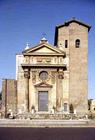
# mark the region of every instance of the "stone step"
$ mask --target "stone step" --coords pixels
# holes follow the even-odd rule
[[[52,119],[50,120],[57,119],[55,120],[59,119],[57,120],[62,119],[62,120],[65,119],[63,120],[77,119],[80,117],[78,116],[77,116],[74,114],[69,114],[57,113],[53,114],[43,113],[44,114],[36,113],[32,114],[30,113],[26,113],[24,114],[20,114],[16,115],[16,117],[14,118],[18,119],[22,118],[20,119],[28,119],[26,118],[35,119]],[[81,116],[82,119],[87,118],[85,116]]]
[[[43,120],[23,120],[13,119],[15,120],[7,119],[1,119],[0,122],[0,127],[67,127],[65,126],[70,127],[86,126],[88,124],[88,120],[68,120],[70,121],[66,120],[47,120],[49,119],[45,120],[47,119]]]

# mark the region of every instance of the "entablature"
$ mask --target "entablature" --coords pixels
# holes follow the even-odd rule
[[[20,65],[24,68],[60,68],[64,70],[67,70],[67,68],[65,64],[22,64]]]

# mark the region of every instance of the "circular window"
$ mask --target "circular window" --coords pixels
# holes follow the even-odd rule
[[[41,80],[44,80],[42,81],[47,80],[48,76],[48,73],[45,71],[41,71],[43,72],[40,72],[39,76]]]

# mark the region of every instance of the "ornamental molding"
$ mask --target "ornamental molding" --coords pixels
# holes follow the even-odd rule
[[[30,73],[29,69],[24,69],[24,77],[29,79],[30,77]]]
[[[52,88],[52,85],[49,84],[45,82],[43,82],[36,84],[35,87],[44,88]]]

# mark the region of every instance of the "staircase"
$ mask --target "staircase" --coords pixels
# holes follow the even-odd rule
[[[73,114],[69,114],[57,113],[53,114],[45,113],[33,113],[35,114],[28,113],[24,113],[22,114],[15,115],[17,116],[14,118],[19,119],[31,119],[29,120],[36,119],[42,119],[46,120],[44,119],[55,120],[66,120],[75,119],[79,117]]]
[[[21,114],[14,115],[16,116],[13,118],[10,117],[10,119],[0,119],[0,127],[85,127],[83,126],[87,127],[89,123],[89,120],[86,118],[80,118],[77,116],[73,114],[69,114],[57,113],[53,114],[45,113],[25,113]]]
[[[1,119],[0,122],[0,127],[86,127],[88,124],[88,120],[55,120],[43,119],[39,120],[41,119],[37,120],[31,120],[25,119],[27,120],[23,119],[21,120],[19,119]]]

